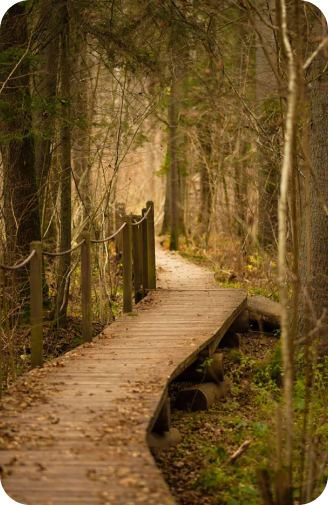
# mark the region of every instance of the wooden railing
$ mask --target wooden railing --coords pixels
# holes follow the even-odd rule
[[[31,364],[32,368],[43,366],[43,297],[42,274],[42,255],[55,257],[67,254],[81,247],[81,277],[82,299],[82,336],[83,342],[91,342],[93,337],[92,326],[92,261],[91,248],[92,244],[104,243],[116,239],[118,251],[122,249],[123,261],[123,313],[132,312],[133,303],[132,299],[133,289],[132,276],[134,272],[134,281],[135,303],[137,303],[147,294],[148,290],[156,290],[155,249],[154,211],[153,202],[149,201],[142,211],[142,216],[119,214],[120,219],[115,219],[120,225],[114,234],[103,240],[92,240],[89,232],[84,231],[81,235],[81,242],[70,250],[52,253],[43,250],[43,245],[41,241],[34,241],[30,243],[30,255],[20,263],[13,266],[0,265],[0,269],[7,270],[18,270],[30,263],[30,311],[31,333]]]

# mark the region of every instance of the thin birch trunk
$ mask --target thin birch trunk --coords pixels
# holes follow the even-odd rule
[[[293,481],[292,473],[293,461],[293,360],[294,362],[292,335],[289,331],[289,322],[287,272],[286,257],[287,250],[286,246],[287,228],[287,204],[290,174],[291,174],[293,162],[293,154],[296,131],[297,110],[298,100],[298,88],[297,69],[293,51],[288,38],[287,31],[287,12],[285,0],[281,0],[281,25],[283,42],[288,62],[288,94],[287,113],[285,129],[285,134],[284,153],[280,183],[280,195],[278,209],[278,221],[279,225],[278,242],[279,283],[282,309],[281,320],[281,334],[283,358],[284,384],[284,399],[286,426],[286,463],[288,471],[288,486],[291,493]]]

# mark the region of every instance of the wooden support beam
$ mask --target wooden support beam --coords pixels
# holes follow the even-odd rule
[[[156,274],[155,251],[155,238],[154,215],[154,204],[152,201],[148,201],[146,205],[148,211],[149,207],[150,209],[147,219],[147,234],[148,238],[147,242],[148,248],[148,289],[156,289]]]
[[[132,312],[132,229],[131,225],[132,221],[132,216],[125,216],[125,220],[127,224],[123,229],[123,312],[125,313]]]
[[[91,256],[90,232],[81,232],[81,239],[85,241],[81,244],[81,273],[82,295],[82,336],[83,342],[91,342],[93,337],[92,320],[92,289]]]
[[[147,441],[150,448],[155,451],[158,450],[166,450],[174,445],[179,444],[182,440],[181,435],[177,429],[171,427],[171,413],[170,400],[166,392],[166,397],[164,400],[160,411],[150,433],[148,433],[147,437]]]
[[[249,312],[246,308],[246,310],[243,310],[231,325],[228,330],[227,333],[247,333],[249,330]]]
[[[212,359],[217,345],[215,341],[213,341],[206,347],[199,352],[199,356],[202,360],[207,359]]]
[[[221,340],[218,347],[219,349],[226,348],[232,348],[239,349],[241,344],[241,334],[237,333],[226,333]]]
[[[42,282],[42,243],[39,241],[33,241],[30,245],[30,251],[36,250],[36,254],[32,258],[30,262],[30,307],[31,329],[31,364],[32,368],[43,366],[43,305]]]
[[[199,384],[199,385],[181,390],[176,400],[176,407],[181,410],[194,411],[207,410],[216,402],[225,396],[230,391],[230,384],[227,380],[219,384],[215,384],[211,382]]]
[[[212,362],[210,366],[202,369],[202,359],[199,359],[193,363],[180,374],[175,380],[179,382],[195,382],[199,383],[203,381],[205,382],[212,381],[218,383],[223,382],[224,376],[223,355],[220,353],[214,353],[213,355]]]
[[[147,441],[149,446],[153,451],[162,450],[166,450],[175,445],[176,445],[182,441],[181,433],[176,428],[171,428],[171,430],[167,432],[159,433],[152,432],[147,435]]]
[[[170,399],[168,396],[164,401],[164,402],[157,418],[154,424],[152,431],[153,432],[159,433],[166,432],[170,431],[171,425],[171,406]]]

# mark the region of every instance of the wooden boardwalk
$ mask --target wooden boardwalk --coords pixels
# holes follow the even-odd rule
[[[168,383],[193,361],[201,350],[214,340],[217,344],[232,322],[246,306],[246,295],[242,290],[217,289],[212,273],[184,260],[177,254],[157,248],[158,290],[149,294],[135,309],[137,315],[123,315],[90,344],[86,344],[39,370],[34,370],[19,380],[2,401],[0,413],[0,463],[3,475],[2,484],[8,495],[18,502],[27,505],[131,505],[146,504],[163,505],[175,503],[148,449],[146,434],[150,430],[164,399]]]

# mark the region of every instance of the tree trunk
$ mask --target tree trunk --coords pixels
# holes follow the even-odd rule
[[[91,110],[89,113],[88,73],[87,66],[87,51],[86,40],[80,35],[78,35],[74,52],[76,61],[74,73],[76,77],[75,81],[74,98],[74,113],[81,123],[80,127],[76,128],[73,145],[74,145],[74,173],[78,194],[77,201],[82,201],[83,209],[82,219],[85,224],[83,229],[89,229],[90,225],[89,221],[91,212],[91,199],[90,184],[91,186],[89,161],[90,155],[90,146],[89,135],[91,134],[90,119]]]
[[[46,208],[46,189],[51,163],[51,152],[55,126],[57,81],[59,45],[59,37],[56,33],[58,22],[58,18],[53,11],[46,19],[47,26],[45,38],[41,42],[44,47],[40,53],[40,60],[35,77],[35,99],[38,106],[34,115],[34,127],[38,134],[35,141],[35,160],[36,174],[40,203],[40,215],[43,216],[42,223],[44,220],[44,215]],[[43,8],[49,8],[49,6],[44,5]]]
[[[161,235],[165,235],[169,233],[170,227],[170,216],[171,212],[170,211],[171,207],[170,202],[170,173],[171,172],[167,171],[165,177],[166,177],[165,196],[164,209],[164,213],[161,231]]]
[[[61,92],[62,114],[61,137],[61,198],[60,215],[61,225],[60,248],[61,252],[71,248],[71,142],[70,109],[70,73],[69,44],[70,28],[67,7],[65,3],[63,17],[63,26],[61,34]],[[59,257],[58,279],[57,280],[58,290],[56,306],[57,317],[64,324],[67,313],[69,282],[69,275],[71,260],[71,253]]]
[[[328,222],[321,202],[318,195],[314,178],[310,178],[310,237],[302,237],[301,244],[300,258],[301,294],[303,293],[307,283],[306,265],[307,261],[306,240],[310,240],[309,248],[311,268],[308,289],[317,321],[323,314],[324,309],[328,310],[328,292],[327,288],[328,276],[328,253],[327,249],[328,239]],[[327,65],[327,58],[322,51],[316,58],[313,64],[313,76],[317,77],[313,82],[310,95],[309,152],[313,170],[316,175],[324,199],[327,205],[328,199],[328,146],[327,142],[328,128],[328,97],[327,93],[328,75],[325,69]],[[320,349],[320,355],[328,355],[328,319],[326,315],[319,336],[321,344]],[[304,309],[305,302],[301,302],[299,313],[299,334],[304,327],[305,314],[310,312]],[[315,31],[317,35],[327,36],[326,22],[324,20],[322,26],[318,23]],[[311,321],[310,330],[316,322]],[[306,226],[302,226],[303,231]]]
[[[200,174],[201,196],[201,207],[198,219],[201,226],[201,234],[205,236],[205,244],[208,245],[210,230],[210,222],[212,207],[212,190],[210,176],[210,163],[212,151],[211,138],[211,132],[208,124],[198,123],[198,136],[202,149],[202,156],[200,162]]]
[[[172,80],[170,99],[170,183],[171,217],[171,227],[170,246],[170,250],[178,250],[179,246],[179,185],[177,159],[177,123],[178,109],[177,111],[178,103],[178,85],[176,81]]]
[[[260,139],[261,145],[259,148],[259,179],[258,183],[259,193],[259,237],[263,247],[267,247],[273,244],[277,236],[278,224],[278,189],[279,169],[278,164],[273,157],[272,148],[272,142],[268,141],[268,137],[272,137],[272,131],[268,136],[262,135]],[[277,81],[272,68],[277,66],[276,44],[275,35],[272,29],[263,23],[258,23],[256,27],[257,31],[256,62],[256,99],[259,110],[260,121],[265,131],[273,128],[272,121],[273,110],[278,106],[275,96],[278,88]],[[274,1],[270,0],[268,4],[272,12],[274,9]],[[271,22],[276,22],[274,17]]]
[[[27,22],[25,11],[25,3],[18,3],[9,9],[3,18],[0,29],[0,34],[2,59],[0,79],[5,84],[0,99],[1,103],[0,124],[1,131],[0,144],[3,166],[4,213],[6,237],[7,261],[14,262],[18,257],[29,253],[29,243],[34,240],[40,240],[40,226],[35,168],[34,149],[34,138],[32,134],[31,98],[29,84],[29,70],[28,57],[24,55],[28,45]],[[17,62],[22,58],[21,64]],[[17,64],[17,70],[13,69]]]

